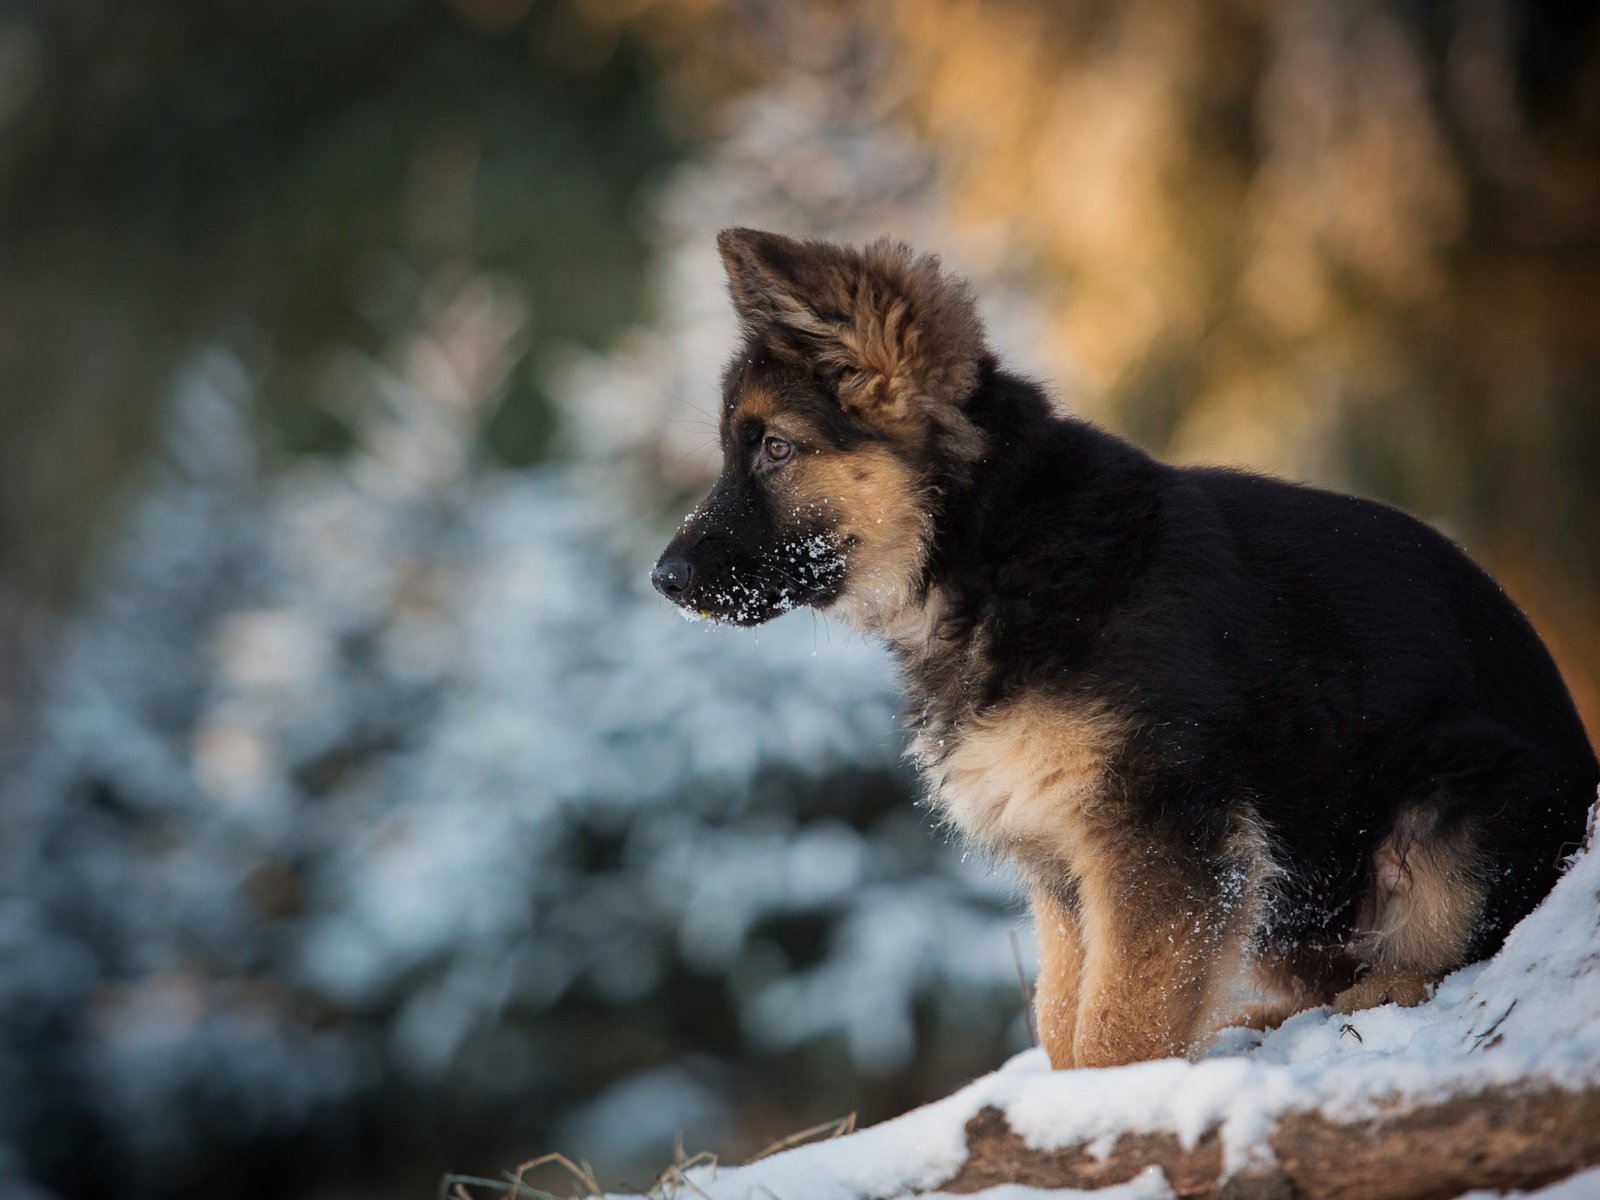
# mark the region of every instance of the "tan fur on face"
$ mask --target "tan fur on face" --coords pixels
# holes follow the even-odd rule
[[[1371,965],[1374,973],[1415,972],[1434,977],[1458,965],[1483,907],[1483,892],[1469,831],[1462,830],[1445,837],[1438,831],[1436,815],[1427,810],[1413,809],[1403,813],[1373,855],[1373,881],[1358,913],[1352,951]]]
[[[800,512],[817,511],[826,514],[836,537],[848,544],[844,590],[832,609],[858,627],[894,637],[903,623],[925,609],[919,587],[932,536],[932,519],[909,468],[888,450],[878,446],[866,446],[850,452],[803,453],[786,474],[781,486],[781,500]]]
[[[765,422],[779,412],[779,402],[776,396],[768,389],[759,385],[748,384],[739,389],[731,419],[753,419]]]

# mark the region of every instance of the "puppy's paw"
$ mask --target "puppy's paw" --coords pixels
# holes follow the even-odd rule
[[[1417,972],[1395,972],[1367,977],[1336,996],[1333,1002],[1334,1011],[1347,1015],[1362,1010],[1393,1003],[1403,1007],[1414,1007],[1428,999],[1429,978]]]

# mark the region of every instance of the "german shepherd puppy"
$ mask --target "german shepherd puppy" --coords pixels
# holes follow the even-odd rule
[[[1529,623],[1490,577],[1434,529],[1386,505],[1226,469],[1174,468],[1085,423],[1056,414],[1040,388],[1001,367],[990,352],[967,285],[889,240],[858,249],[734,228],[717,239],[745,337],[723,376],[721,477],[660,557],[652,581],[674,603],[717,619],[753,626],[799,604],[824,609],[884,638],[896,655],[910,701],[911,753],[942,813],[967,836],[1016,860],[1030,887],[1039,940],[1038,1029],[1055,1067],[1105,1066],[1199,1050],[1212,1030],[1240,1021],[1263,1028],[1306,1006],[1417,1005],[1441,975],[1490,953],[1555,882],[1563,859],[1581,840],[1600,769],[1558,670]]]

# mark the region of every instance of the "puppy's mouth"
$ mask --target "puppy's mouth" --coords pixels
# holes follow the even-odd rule
[[[813,601],[811,597],[800,594],[793,588],[776,583],[753,583],[708,581],[684,595],[670,597],[689,618],[744,627],[757,626]]]
[[[799,602],[783,591],[776,589],[767,589],[756,592],[722,593],[712,597],[704,597],[684,607],[686,615],[715,623],[725,623],[743,627],[758,626],[799,606]]]

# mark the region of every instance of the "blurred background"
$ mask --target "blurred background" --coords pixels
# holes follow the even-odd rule
[[[0,1191],[6,1197],[430,1196],[447,1170],[488,1176],[549,1149],[591,1159],[607,1184],[645,1186],[682,1143],[734,1161],[816,1121],[884,1118],[949,1090],[1028,1043],[1023,997],[1032,941],[1010,876],[953,845],[914,801],[884,655],[808,612],[750,633],[690,626],[648,592],[647,564],[714,467],[715,376],[734,334],[711,237],[731,223],[852,240],[894,233],[973,277],[997,346],[1074,409],[1175,460],[1230,462],[1387,499],[1433,520],[1490,565],[1550,641],[1593,731],[1600,716],[1600,34],[1593,5],[1492,0],[1011,0],[802,5],[758,0],[173,0],[161,5],[0,0]]]

